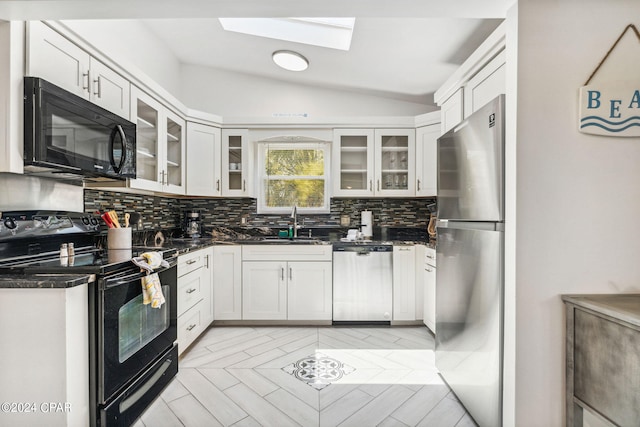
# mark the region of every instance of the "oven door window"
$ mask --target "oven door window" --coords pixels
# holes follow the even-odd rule
[[[118,314],[119,350],[119,363],[124,362],[169,328],[170,325],[169,302],[170,295],[169,286],[162,287],[166,302],[159,308],[151,308],[151,304],[143,305],[143,295],[140,295],[131,300],[121,307]]]

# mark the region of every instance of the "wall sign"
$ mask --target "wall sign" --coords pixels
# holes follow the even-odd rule
[[[610,57],[612,53],[630,30],[635,33],[636,41],[640,42],[640,33],[634,25],[628,25],[580,90],[579,111],[579,131],[588,134],[624,137],[635,137],[640,136],[640,75],[636,67],[631,67],[626,63],[620,66],[609,67],[610,75],[604,78],[598,78],[599,82],[594,81],[594,77]]]

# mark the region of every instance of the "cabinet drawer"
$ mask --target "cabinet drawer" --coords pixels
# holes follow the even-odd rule
[[[178,317],[177,325],[178,345],[179,353],[182,353],[200,334],[206,326],[203,324],[202,301],[182,315]]]
[[[332,245],[308,245],[288,244],[280,245],[276,244],[272,245],[264,244],[259,245],[243,245],[242,250],[242,261],[330,261],[332,258]]]
[[[178,299],[177,304],[179,316],[192,307],[203,298],[203,286],[201,270],[198,269],[183,276],[178,279]]]
[[[204,266],[204,251],[195,251],[184,255],[180,255],[178,259],[177,273],[178,277],[180,277],[193,271]]]

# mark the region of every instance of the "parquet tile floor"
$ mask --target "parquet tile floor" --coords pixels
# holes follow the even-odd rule
[[[211,327],[181,358],[178,375],[133,427],[188,427],[243,426],[364,427],[416,426],[439,427],[472,427],[476,425],[439,375],[435,367],[433,336],[423,327],[224,327]]]

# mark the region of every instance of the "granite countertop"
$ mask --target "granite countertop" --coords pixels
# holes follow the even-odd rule
[[[60,289],[65,288],[69,288],[89,283],[95,282],[96,278],[94,274],[30,274],[24,275],[17,274],[13,275],[0,275],[0,289],[50,289],[55,288]]]
[[[580,307],[586,308],[634,325],[640,327],[640,294],[586,294],[582,295],[563,295],[562,298],[566,303],[570,303]]]
[[[193,251],[203,249],[215,245],[244,245],[257,244],[261,245],[270,244],[260,240],[252,239],[224,240],[212,238],[202,238],[184,239],[181,238],[177,239],[167,239],[161,245],[157,246],[158,249],[165,248],[172,248],[177,250],[179,255]],[[384,241],[372,240],[371,244],[386,242],[395,245],[409,245],[422,244],[435,249],[435,245],[428,242],[420,241],[408,241],[404,240]],[[326,240],[318,237],[318,243],[311,243],[312,245],[316,244],[321,245],[330,245],[340,241],[332,240]],[[283,243],[287,245],[295,245],[295,239],[290,243]],[[274,245],[281,245],[282,243],[273,242]],[[301,242],[300,244],[308,245],[308,242]]]
[[[207,236],[198,238],[175,238],[171,237],[165,240],[158,248],[174,248],[181,254],[219,244],[233,245],[252,244],[269,244],[263,240],[273,238],[279,240],[273,229],[259,228],[235,228],[217,227],[207,232]],[[423,236],[413,230],[402,229],[393,232],[374,230],[374,237],[372,243],[390,242],[395,245],[405,245],[422,244],[435,249],[435,242],[429,241],[425,232]],[[340,241],[340,237],[346,234],[342,229],[326,228],[312,228],[312,237],[307,237],[308,228],[300,231],[298,239],[307,241],[300,244],[309,244],[309,239],[317,240],[317,244],[329,245]],[[296,244],[293,238],[290,244]]]

